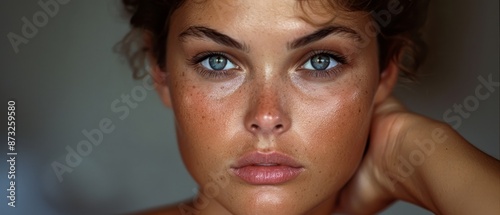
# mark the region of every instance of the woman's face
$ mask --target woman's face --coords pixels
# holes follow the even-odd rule
[[[372,109],[377,102],[375,98],[380,83],[376,39],[365,36],[365,28],[370,19],[365,13],[353,13],[347,18],[339,11],[306,5],[302,8],[297,0],[272,1],[266,0],[208,0],[204,1],[188,1],[175,11],[171,18],[167,46],[166,84],[159,89],[160,93],[167,105],[172,107],[175,114],[178,143],[186,167],[200,186],[201,198],[186,211],[218,212],[227,210],[233,214],[315,214],[331,210],[336,200],[336,195],[354,173],[361,160],[369,132]]]

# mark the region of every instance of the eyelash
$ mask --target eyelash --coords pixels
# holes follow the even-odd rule
[[[188,59],[188,63],[193,66],[196,71],[197,72],[203,77],[209,79],[216,79],[214,80],[226,78],[232,74],[231,70],[217,70],[219,71],[205,69],[200,63],[208,58],[215,56],[223,56],[229,60],[227,61],[229,61],[233,62],[230,57],[226,54],[222,52],[204,52],[196,55],[190,59]]]
[[[339,54],[331,51],[323,50],[318,50],[310,52],[305,58],[306,60],[301,63],[299,69],[306,73],[307,76],[316,79],[330,79],[336,77],[341,71],[343,66],[347,64],[347,60],[345,56]],[[199,54],[198,54],[188,60],[189,64],[193,66],[196,71],[203,77],[209,79],[221,79],[226,78],[232,74],[231,70],[221,70],[217,71],[205,69],[200,63],[210,57],[219,55],[225,57],[229,61],[233,62],[230,57],[226,54],[222,52],[204,52]],[[303,65],[313,57],[320,54],[324,54],[335,60],[339,64],[328,70],[316,70],[302,69]]]
[[[309,77],[316,79],[330,79],[336,77],[341,71],[343,66],[345,66],[348,62],[347,58],[344,56],[340,54],[331,51],[323,50],[317,50],[309,53],[305,58],[306,60],[301,63],[300,65],[301,65],[299,69],[304,71],[307,75]],[[334,59],[338,64],[332,68],[327,70],[314,70],[304,69],[302,68],[305,63],[311,60],[314,56],[318,55],[322,55],[322,54],[326,55]]]

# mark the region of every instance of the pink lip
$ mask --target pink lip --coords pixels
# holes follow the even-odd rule
[[[251,152],[241,157],[231,169],[233,173],[247,183],[255,185],[272,185],[281,184],[294,179],[304,170],[302,165],[301,165],[292,158],[284,154],[276,152],[266,154],[258,152]]]

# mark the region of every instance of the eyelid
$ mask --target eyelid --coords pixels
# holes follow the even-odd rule
[[[347,64],[347,58],[344,56],[336,52],[327,50],[314,50],[305,55],[305,56],[301,62],[299,68],[300,69],[304,69],[303,66],[313,57],[320,54],[325,54],[331,56],[339,65],[340,66],[346,64]]]
[[[333,51],[329,50],[315,50],[309,52],[303,57],[300,65],[297,69],[300,75],[307,80],[314,81],[320,81],[318,82],[333,80],[342,73],[346,65],[350,65],[348,59],[343,55]],[[320,54],[325,54],[333,58],[338,64],[332,68],[325,70],[315,70],[305,69],[304,66],[307,62],[311,60],[311,58]]]
[[[216,71],[231,70],[239,68],[230,60],[226,57],[221,55],[213,55],[206,57],[198,64],[204,67],[206,69],[212,71]],[[225,62],[224,68],[220,69],[213,69],[211,64],[210,62],[211,58],[215,58],[213,57],[220,57],[225,59],[226,63]],[[226,67],[231,67],[229,68]]]
[[[187,59],[188,63],[189,64],[195,69],[197,73],[201,75],[202,77],[213,80],[224,79],[230,77],[230,76],[235,74],[235,70],[239,70],[240,68],[239,64],[228,54],[223,52],[213,51],[205,51],[207,52],[202,52],[198,54],[197,54],[190,59]],[[225,70],[211,70],[204,67],[201,63],[210,57],[217,55],[224,56],[231,63],[236,67],[231,69]]]
[[[188,62],[193,65],[201,63],[202,61],[211,56],[218,55],[224,56],[225,57],[230,61],[237,66],[235,62],[231,56],[226,53],[222,52],[216,52],[208,51],[206,52],[202,52],[198,54],[197,54],[190,59],[188,59]]]

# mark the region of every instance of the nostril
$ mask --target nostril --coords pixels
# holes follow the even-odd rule
[[[260,114],[257,116],[254,115],[245,126],[246,130],[255,134],[261,134],[270,135],[270,134],[274,135],[278,135],[288,130],[290,126],[288,121],[283,119],[279,114],[271,115],[273,114],[265,115]]]
[[[251,130],[254,131],[258,131],[259,130],[259,126],[255,124],[252,124],[251,126]]]

